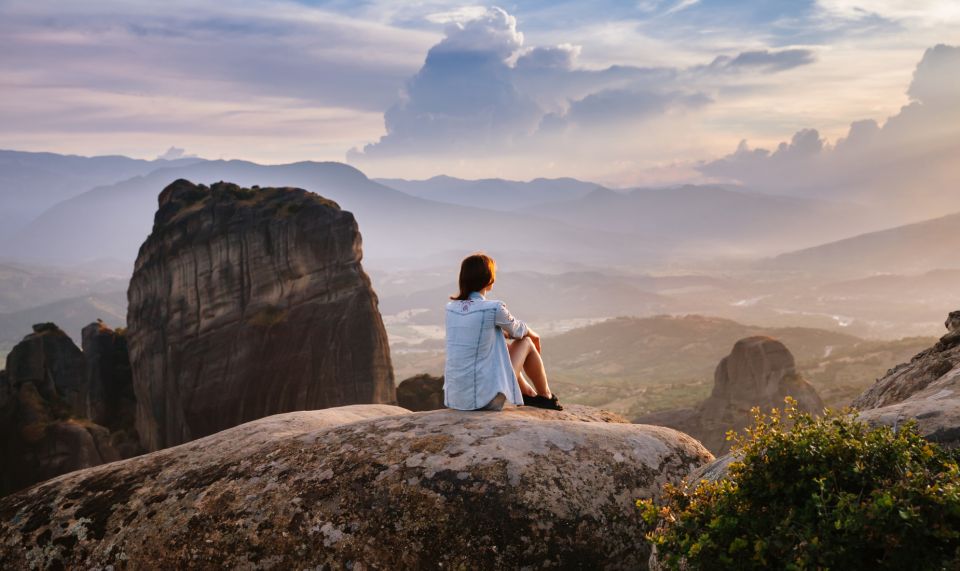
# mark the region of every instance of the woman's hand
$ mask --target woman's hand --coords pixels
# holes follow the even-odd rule
[[[531,339],[538,353],[542,353],[541,348],[541,340],[539,335],[535,332],[529,329],[527,335]]]

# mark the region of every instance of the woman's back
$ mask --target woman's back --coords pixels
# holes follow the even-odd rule
[[[454,409],[473,410],[483,408],[500,393],[504,394],[509,402],[519,405],[524,403],[517,380],[513,370],[503,332],[505,328],[511,337],[522,337],[526,330],[526,325],[521,321],[514,319],[501,301],[485,299],[479,292],[471,292],[466,300],[456,300],[446,303],[446,356],[444,389],[446,406]]]

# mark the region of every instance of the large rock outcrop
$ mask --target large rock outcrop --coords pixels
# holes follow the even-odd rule
[[[899,364],[853,401],[852,406],[861,410],[859,417],[871,423],[895,426],[909,419],[915,419],[922,434],[930,440],[951,448],[960,446],[960,322],[960,312],[952,312],[945,323],[948,331],[935,345],[916,355],[909,363]]]
[[[397,387],[396,393],[398,405],[412,411],[421,411],[438,410],[444,408],[443,377],[437,377],[427,374],[420,374],[402,381]]]
[[[731,443],[724,437],[728,430],[741,430],[752,424],[753,418],[750,408],[758,406],[764,411],[784,407],[784,397],[790,396],[797,400],[798,409],[818,415],[823,412],[824,405],[813,386],[797,373],[793,356],[783,343],[769,337],[757,336],[741,339],[735,344],[730,354],[722,359],[716,368],[712,394],[696,408],[663,411],[639,417],[637,421],[670,426],[694,436],[716,455],[728,451]]]
[[[44,480],[72,471],[119,459],[120,455],[112,444],[109,430],[84,418],[81,411],[86,400],[85,387],[84,357],[68,335],[51,323],[34,325],[34,331],[17,344],[7,356],[5,371],[0,373],[0,496]]]
[[[102,425],[111,431],[111,441],[122,457],[127,458],[142,453],[135,429],[136,399],[133,387],[132,375],[125,332],[121,329],[114,330],[98,319],[82,329],[82,351],[86,363],[85,380],[85,404],[84,416],[93,422]]]
[[[137,399],[137,432],[148,451],[175,445],[275,413],[359,403],[395,403],[395,391],[387,339],[370,280],[361,267],[361,239],[354,216],[333,202],[303,190],[291,188],[243,188],[224,182],[207,187],[179,179],[161,192],[152,232],[140,249],[128,294],[128,342]]]
[[[10,383],[15,387],[28,382],[34,385],[42,397],[47,400],[59,400],[78,411],[84,409],[86,400],[84,383],[85,361],[82,353],[69,336],[53,323],[41,323],[33,326],[33,332],[25,336],[7,355],[6,368]]]
[[[57,566],[68,568],[255,568],[404,569],[431,568],[478,569],[562,567],[643,569],[649,552],[634,503],[636,498],[656,496],[664,483],[674,482],[713,456],[689,436],[664,427],[592,420],[607,415],[581,406],[560,413],[525,407],[496,412],[437,411],[416,413],[380,404],[275,415],[173,448],[68,475],[0,500],[0,567]]]
[[[108,327],[100,319],[84,327],[81,332],[82,350],[85,361],[86,386],[85,412],[87,417],[93,421],[112,428],[119,426],[133,425],[135,410],[135,396],[132,383],[132,375],[125,335]]]

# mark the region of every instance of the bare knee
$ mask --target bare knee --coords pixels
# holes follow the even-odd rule
[[[526,355],[529,350],[533,347],[532,341],[527,337],[522,338],[513,340],[510,344],[509,347],[511,354],[519,354]]]

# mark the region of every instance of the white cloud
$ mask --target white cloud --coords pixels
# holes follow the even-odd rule
[[[401,156],[415,157],[427,153],[450,157],[468,154],[473,158],[518,152],[534,155],[556,147],[558,141],[550,139],[572,128],[584,137],[607,137],[618,131],[625,133],[639,123],[678,112],[695,111],[715,101],[713,97],[698,87],[698,83],[714,84],[728,78],[782,71],[812,63],[812,52],[804,49],[762,50],[715,58],[711,64],[687,68],[618,66],[587,70],[578,65],[581,47],[566,43],[550,46],[526,46],[515,18],[500,8],[490,8],[480,18],[447,24],[445,38],[431,49],[421,70],[408,81],[404,94],[385,114],[386,134],[377,141],[349,154],[348,158],[366,168],[378,159]]]
[[[452,10],[432,13],[425,16],[425,20],[432,23],[439,24],[462,23],[482,18],[487,13],[487,8],[483,6],[463,6]]]
[[[878,16],[889,20],[928,25],[942,25],[960,22],[960,4],[954,0],[817,0],[818,7],[830,16],[852,20],[859,20],[873,16]]]
[[[941,214],[960,209],[960,193],[956,193],[956,182],[960,177],[960,166],[955,159],[960,153],[960,47],[940,45],[926,50],[907,91],[911,101],[881,125],[871,119],[852,122],[846,136],[829,145],[814,128],[798,131],[789,143],[783,142],[773,151],[750,148],[745,141],[731,155],[703,164],[701,172],[722,180],[739,182],[759,190],[858,201],[896,207],[901,212],[921,216]]]

